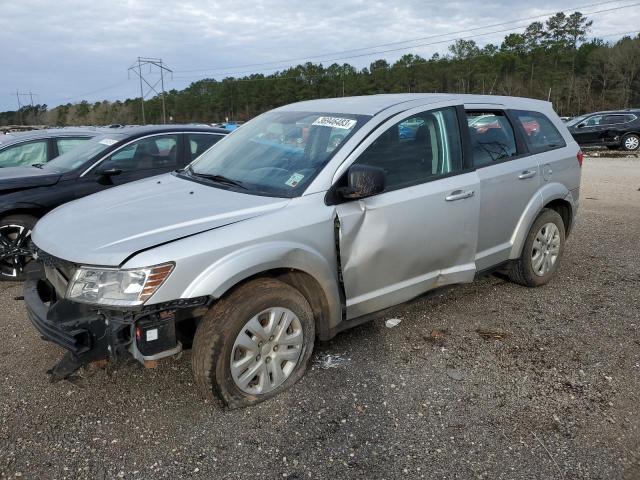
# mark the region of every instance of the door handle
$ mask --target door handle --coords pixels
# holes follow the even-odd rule
[[[471,197],[474,195],[474,191],[472,190],[465,191],[461,190],[455,190],[445,197],[446,202],[447,201],[452,201],[464,199]]]
[[[526,170],[522,172],[518,176],[519,179],[526,179],[531,178],[535,176],[537,172],[533,170]]]

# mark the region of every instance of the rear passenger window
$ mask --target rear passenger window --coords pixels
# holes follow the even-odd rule
[[[521,126],[529,149],[532,153],[536,153],[566,146],[564,139],[552,122],[543,113],[528,111],[512,111],[512,112]]]
[[[473,163],[475,167],[479,167],[502,161],[516,155],[517,151],[515,137],[513,129],[509,121],[503,113],[499,112],[467,112],[467,119],[473,152]]]
[[[190,150],[190,161],[198,157],[213,145],[219,141],[222,137],[222,135],[214,134],[188,134]]]
[[[380,135],[360,156],[355,163],[383,168],[386,174],[386,190],[392,190],[425,182],[442,175],[462,170],[462,161],[461,144],[456,111],[454,107],[417,114],[394,125]]]

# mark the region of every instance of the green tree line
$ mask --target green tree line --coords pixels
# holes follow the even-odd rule
[[[412,54],[405,55],[392,64],[383,59],[375,60],[367,68],[357,69],[346,63],[326,66],[309,62],[268,75],[254,74],[239,78],[205,79],[194,82],[184,90],[170,90],[165,97],[168,118],[175,122],[217,122],[225,119],[246,120],[265,111],[285,104],[308,99],[382,93],[437,92],[487,94],[521,96],[550,100],[560,115],[572,116],[598,110],[640,107],[640,35],[625,37],[613,43],[587,38],[593,22],[579,12],[568,15],[559,12],[544,22],[533,22],[521,33],[508,34],[500,45],[488,44],[481,47],[472,39],[458,39],[444,55],[436,54],[428,59]],[[63,105],[50,109],[45,105],[26,107],[17,112],[0,112],[0,125],[19,123],[43,123],[53,125],[74,125],[124,123],[141,124],[140,98],[121,101],[83,102]],[[162,123],[162,105],[159,96],[145,101],[146,123]]]

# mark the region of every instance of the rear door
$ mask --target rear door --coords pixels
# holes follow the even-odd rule
[[[507,260],[511,249],[513,234],[525,208],[540,186],[540,170],[536,157],[528,153],[524,140],[505,111],[492,109],[482,110],[468,109],[466,113],[473,154],[473,163],[480,180],[480,207],[476,264],[478,270],[483,270]],[[524,128],[532,130],[535,125],[528,125]]]
[[[406,301],[436,286],[472,280],[475,272],[474,263],[478,217],[479,188],[477,176],[464,161],[461,137],[460,110],[450,107],[436,110],[416,110],[399,115],[383,124],[371,137],[354,152],[355,163],[383,168],[386,176],[385,191],[369,198],[344,202],[336,206],[339,246],[348,318],[353,318]]]

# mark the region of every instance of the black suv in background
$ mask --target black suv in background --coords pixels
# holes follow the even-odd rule
[[[225,129],[179,125],[163,126],[127,127],[100,134],[74,149],[42,165],[23,167],[0,168],[0,280],[22,280],[24,267],[32,259],[28,244],[31,231],[38,219],[59,205],[117,185],[183,168],[228,133]]]
[[[640,110],[622,110],[616,111],[596,112],[571,119],[566,124],[570,132],[578,144],[582,146],[605,146],[610,149],[621,149],[629,151],[636,151],[640,146]]]

